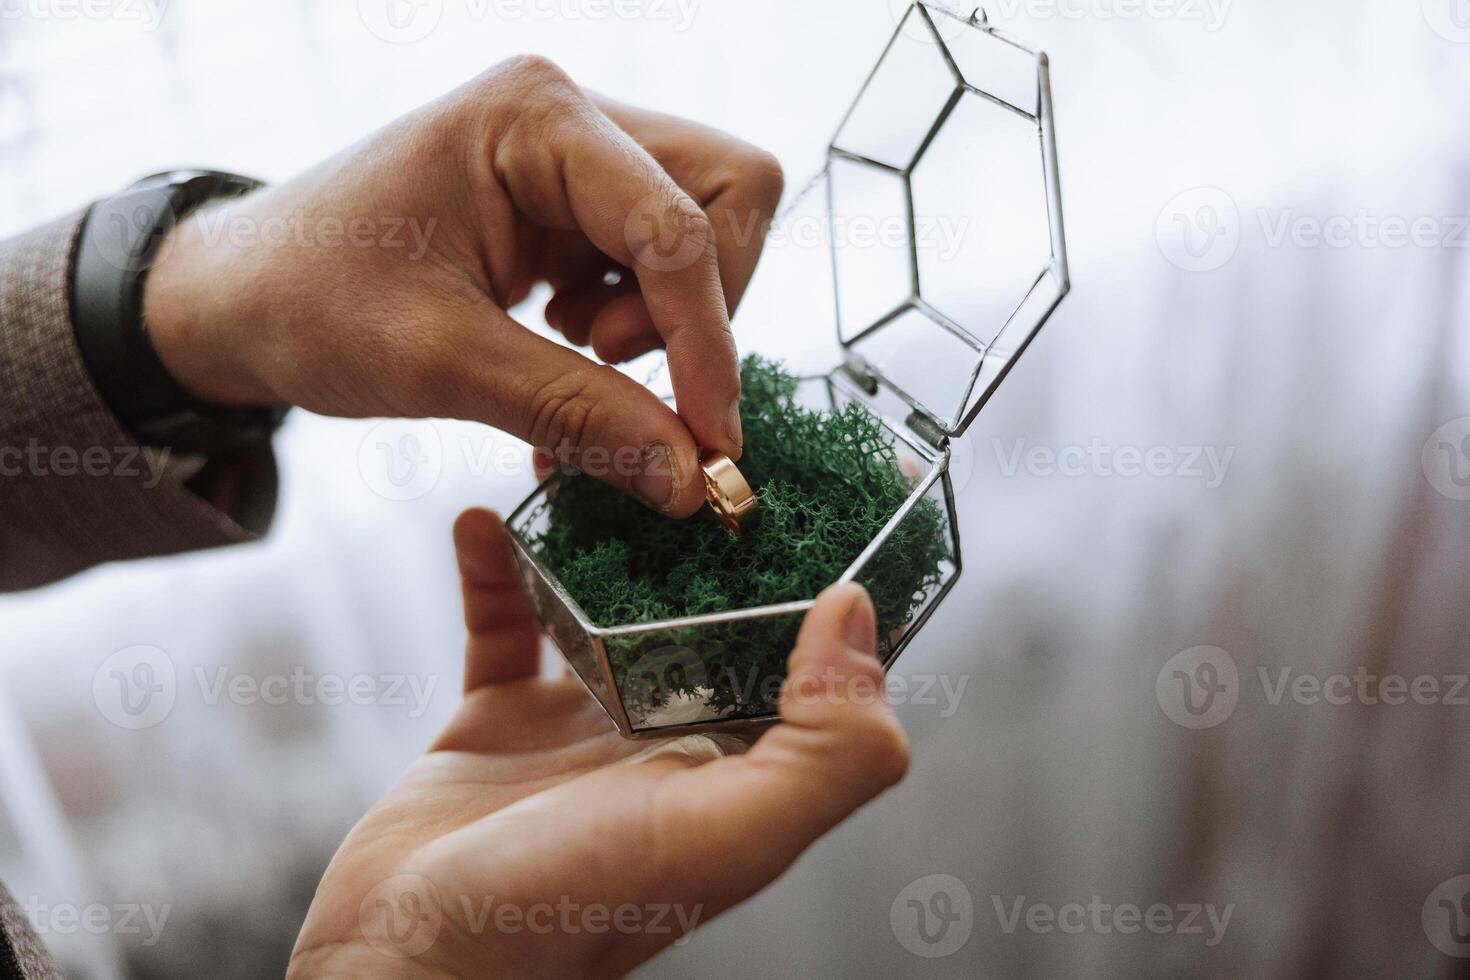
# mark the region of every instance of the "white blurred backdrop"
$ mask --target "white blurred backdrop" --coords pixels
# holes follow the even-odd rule
[[[905,783],[814,848],[774,887],[641,970],[642,977],[921,976],[1448,974],[1453,966],[1425,902],[1437,885],[1470,870],[1470,708],[1272,695],[1280,674],[1450,677],[1470,669],[1470,509],[1457,478],[1469,471],[1470,379],[1469,235],[1460,224],[1470,212],[1470,11],[1461,0],[1155,0],[1006,0],[989,18],[1051,53],[1074,291],[955,453],[965,570],[954,594],[898,666],[966,682],[958,702],[901,707],[916,759]],[[508,438],[459,422],[414,425],[437,465],[407,490],[386,479],[375,426],[295,415],[278,440],[284,487],[270,539],[228,551],[99,569],[52,588],[0,600],[0,872],[75,978],[279,976],[319,872],[354,819],[428,742],[457,701],[461,632],[448,526],[465,505],[514,506],[532,479],[485,465]],[[16,233],[160,169],[199,164],[280,180],[513,53],[542,52],[591,88],[725,128],[780,155],[793,191],[820,165],[827,139],[893,29],[898,0],[691,0],[496,4],[421,0],[390,30],[380,3],[339,0],[0,0],[0,234]],[[174,708],[159,725],[128,731],[99,712],[92,684],[110,655],[140,645],[160,650],[179,680]],[[199,684],[295,673],[405,680],[399,704],[209,703]],[[832,325],[783,315],[793,287],[765,274],[735,322],[741,347],[782,355],[805,368],[833,360]],[[1170,720],[1171,657],[1205,645],[1236,667],[1232,712],[1193,729]],[[1172,928],[1121,930],[1110,917],[1046,929],[1046,912],[1093,904],[1176,909]],[[916,939],[915,914],[950,922],[953,950]],[[82,928],[60,912],[99,903],[111,910],[104,929]],[[1120,476],[1124,450],[1156,451],[1158,470]],[[131,905],[164,915],[122,927],[114,911]],[[1048,453],[1090,459],[1076,473],[1047,463]],[[1200,908],[1200,935],[1178,922],[1188,906]],[[1396,221],[1425,232],[1409,243],[1393,238]],[[1217,936],[1203,912],[1231,910]]]

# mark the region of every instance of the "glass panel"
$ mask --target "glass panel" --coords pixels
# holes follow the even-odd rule
[[[1033,116],[1038,115],[1038,64],[1036,55],[983,30],[946,28],[943,14],[935,14],[936,22],[945,39],[948,50],[966,85],[991,95]]]
[[[780,687],[786,676],[786,663],[804,615],[804,610],[739,619],[699,623],[638,633],[611,635],[605,640],[609,660],[634,732],[713,721],[764,717],[775,713]]]
[[[936,6],[919,4],[910,7],[829,153],[831,215],[839,339],[870,362],[885,383],[950,435],[960,435],[1067,288],[1067,268],[1046,58],[990,29],[981,13],[969,20]],[[933,49],[960,85],[941,100],[941,75],[916,53]],[[901,268],[902,248],[889,237],[874,235],[875,227],[903,227],[908,235],[906,268]],[[922,89],[926,78],[936,94],[900,98],[903,84]],[[897,67],[912,59],[906,82]],[[917,153],[903,166],[904,153],[913,145]]]
[[[604,638],[607,658],[634,733],[646,733],[670,727],[775,715],[788,659],[809,602],[800,607],[751,616],[741,613],[685,620],[651,630],[624,630]],[[916,489],[932,476],[939,463],[906,434],[885,424],[885,435],[893,440],[892,454],[916,488],[913,509],[881,539],[885,542],[862,568],[880,614],[880,655],[886,660],[898,649],[894,641],[906,638],[938,586],[954,578],[956,544],[949,512],[934,505]],[[803,403],[838,410],[853,401],[853,394],[821,377],[804,380],[797,393]],[[942,503],[942,490],[932,491]]]
[[[551,638],[574,671],[616,722],[619,713],[618,702],[607,681],[600,642],[588,632],[573,608],[573,602],[561,586],[552,579],[549,572],[531,557],[526,539],[545,530],[547,508],[546,499],[547,488],[543,486],[513,516],[510,527],[513,547],[532,608],[547,635]]]
[[[947,471],[915,502],[911,510],[892,528],[876,551],[853,573],[853,579],[869,589],[878,617],[878,652],[887,669],[948,591],[959,574],[959,544],[950,503],[949,478]]]
[[[1024,347],[1037,332],[1064,295],[1059,279],[1054,269],[1049,269],[1037,282],[1010,322],[987,351],[965,411],[965,419],[971,418],[997,388],[1009,367]]]
[[[907,170],[959,83],[944,54],[926,11],[911,7],[867,84],[863,88],[834,140],[834,148],[901,170]]]
[[[742,351],[761,351],[787,358],[792,370],[800,370],[795,358],[801,357],[809,370],[830,368],[833,356],[826,345],[792,344],[792,335],[807,336],[820,331],[830,331],[836,320],[834,297],[827,174],[825,170],[792,194],[782,206],[772,224],[759,265],[736,314],[734,324]],[[900,296],[907,295],[910,287],[906,281],[897,289]]]
[[[607,624],[614,631],[600,636],[586,628],[565,588],[528,554],[527,539],[546,530],[548,488],[543,487],[519,509],[510,522],[516,553],[535,613],[575,671],[615,720],[624,718],[625,732],[647,735],[668,728],[765,718],[775,713],[788,657],[813,596],[758,614],[743,611],[688,618],[658,626]],[[873,594],[881,617],[880,653],[887,662],[912,633],[919,617],[928,609],[936,590],[952,580],[957,567],[953,524],[948,511],[939,511],[918,488],[935,476],[937,457],[910,434],[885,422],[882,428],[894,445],[881,451],[895,461],[916,489],[904,504],[907,516],[880,535],[877,552],[855,572]],[[804,380],[796,393],[801,402],[830,410],[841,409],[856,399],[853,392],[823,376]]]
[[[1038,126],[976,95],[966,94],[916,167],[911,179],[915,213],[925,217],[915,230],[920,234],[917,258],[920,297],[983,344],[994,340],[1051,258],[1050,233]]]
[[[907,188],[903,177],[875,167],[841,159],[833,159],[829,177],[829,198],[839,335],[844,340],[849,340],[896,310],[912,296],[914,289],[911,224]]]
[[[953,426],[961,416],[983,355],[977,344],[940,325],[920,311],[911,309],[853,344],[853,349],[911,404],[923,407],[946,426]]]

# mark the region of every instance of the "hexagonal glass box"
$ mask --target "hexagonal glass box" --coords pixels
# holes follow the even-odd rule
[[[819,199],[830,251],[838,336],[846,358],[829,374],[803,379],[797,397],[810,406],[834,410],[856,401],[879,419],[914,487],[907,499],[840,578],[879,587],[868,577],[892,549],[923,535],[943,535],[949,554],[913,596],[878,603],[880,656],[888,670],[954,585],[961,569],[958,523],[949,468],[949,439],[964,432],[1069,289],[1047,58],[988,25],[981,10],[965,18],[931,2],[915,1],[907,11],[828,147],[826,166],[785,214]],[[776,605],[644,623],[593,623],[538,556],[533,543],[547,525],[549,481],[523,502],[508,522],[513,544],[536,615],[574,670],[625,737],[645,737],[758,727],[771,722],[787,654],[814,596]],[[773,648],[744,656],[752,667],[738,677],[710,675],[754,624]]]

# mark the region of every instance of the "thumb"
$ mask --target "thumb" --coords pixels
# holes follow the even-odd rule
[[[856,584],[841,584],[826,589],[806,618],[790,660],[781,700],[781,720],[744,755],[727,757],[693,768],[672,759],[658,763],[680,769],[669,777],[679,787],[668,796],[679,801],[678,821],[688,832],[688,863],[677,872],[691,892],[734,903],[748,897],[784,871],[812,842],[904,776],[908,763],[908,745],[887,698],[882,668],[875,656],[875,613],[866,592]],[[709,854],[721,855],[719,862],[707,861]]]
[[[451,384],[433,386],[436,403],[426,414],[449,415],[490,424],[530,443],[537,451],[629,493],[654,510],[676,517],[690,517],[704,504],[704,491],[695,439],[677,413],[645,387],[610,366],[597,363],[520,325],[488,300],[473,311],[459,329],[450,328],[457,341],[444,345]],[[500,321],[487,328],[486,319]]]

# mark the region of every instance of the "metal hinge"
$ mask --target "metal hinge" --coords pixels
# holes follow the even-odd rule
[[[864,358],[850,350],[840,368],[863,391],[870,396],[876,396],[879,389],[879,383],[878,379]]]
[[[927,415],[916,410],[910,413],[905,422],[908,428],[936,449],[943,449],[947,443],[949,436],[939,424]]]
[[[879,375],[861,355],[848,351],[840,369],[861,391],[871,398],[877,396],[882,383]],[[949,435],[937,421],[918,409],[914,409],[907,416],[904,423],[908,429],[936,450],[942,450],[947,444]]]

